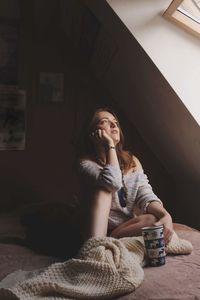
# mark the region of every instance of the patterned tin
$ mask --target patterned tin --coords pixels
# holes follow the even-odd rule
[[[160,266],[165,264],[165,257],[166,255],[165,250],[164,233],[163,224],[159,226],[147,227],[143,227],[142,229],[142,233],[144,240],[146,251],[147,256],[148,260],[148,264],[151,266]]]

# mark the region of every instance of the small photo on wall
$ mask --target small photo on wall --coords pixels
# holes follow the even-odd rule
[[[50,103],[59,103],[64,102],[64,73],[44,72],[40,72],[39,77],[39,102]]]

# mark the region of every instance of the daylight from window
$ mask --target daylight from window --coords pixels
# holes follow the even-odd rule
[[[176,9],[180,12],[191,19],[199,24],[200,24],[200,0],[189,0],[191,1],[186,0],[182,2],[182,4]]]

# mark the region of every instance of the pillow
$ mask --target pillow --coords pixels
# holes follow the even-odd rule
[[[32,205],[28,208],[26,212],[22,215],[21,222],[26,229],[26,240],[27,246],[36,251],[43,254],[66,259],[72,257],[76,255],[82,243],[81,239],[79,217],[77,211],[78,210],[66,203],[58,202],[53,202],[47,203],[39,203],[41,204]]]
[[[1,239],[4,237],[15,237],[24,238],[25,236],[25,229],[20,220],[20,215],[12,212],[13,213],[6,213],[0,214],[0,237]]]

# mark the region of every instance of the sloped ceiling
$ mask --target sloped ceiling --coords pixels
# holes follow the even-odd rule
[[[136,126],[149,145],[160,159],[172,176],[177,180],[177,174],[181,182],[192,178],[198,180],[200,173],[200,148],[199,127],[182,102],[168,83],[155,65],[121,21],[108,5],[105,1],[84,1],[88,6],[96,15],[111,36],[115,43],[118,50],[112,60],[105,74],[100,78],[118,101],[126,112],[128,117]],[[96,61],[100,68],[100,63]]]
[[[200,227],[198,210],[196,208],[199,202],[200,192],[200,128],[183,103],[148,55],[123,23],[107,3],[106,1],[92,0],[94,1],[84,0],[83,2],[89,7],[115,42],[117,50],[110,63],[106,71],[99,80],[107,87],[113,97],[119,104],[122,108],[130,122],[134,124],[149,147],[154,153],[174,180],[177,187],[177,203],[186,219],[188,214],[188,198],[190,205],[190,213],[193,217],[194,224]],[[96,62],[100,69],[100,63]]]
[[[169,83],[199,124],[200,124],[200,107],[197,100],[200,96],[199,87],[200,64],[199,59],[200,39],[163,17],[163,13],[170,4],[171,0],[162,1],[156,0],[126,0],[122,1],[114,0],[106,0],[121,20],[126,26],[142,47]]]

